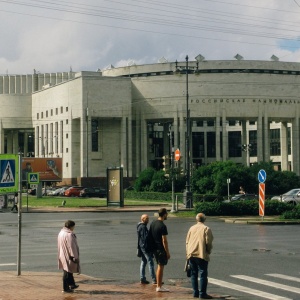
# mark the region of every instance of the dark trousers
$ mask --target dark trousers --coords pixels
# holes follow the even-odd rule
[[[192,257],[190,258],[191,274],[191,279],[194,296],[203,296],[207,295],[208,273],[208,261],[206,261],[200,258]],[[198,272],[200,276],[200,287],[198,290]]]
[[[71,288],[68,286],[72,286],[75,285],[74,276],[73,278],[73,273],[70,273],[64,270],[63,273],[63,287],[64,291],[68,290]]]

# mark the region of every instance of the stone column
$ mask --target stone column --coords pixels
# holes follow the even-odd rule
[[[259,114],[257,120],[257,161],[258,163],[263,161],[263,152],[264,154],[263,145],[263,121],[262,114],[261,110],[259,110]]]
[[[128,120],[126,116],[123,116],[121,120],[121,155],[120,162],[122,167],[123,165],[123,173],[124,177],[127,177],[128,171],[128,163],[127,165],[128,159],[128,146],[127,135],[128,129],[127,124]]]
[[[186,129],[185,119],[184,110],[182,109],[179,115],[179,119],[180,127],[179,126],[180,134],[179,148],[181,152],[181,155],[182,167],[185,171],[186,167],[185,163],[186,161],[186,141],[185,137]]]
[[[299,143],[300,139],[299,132],[299,113],[297,109],[295,118],[292,121],[292,171],[296,173],[298,175],[300,175],[300,164],[299,160],[300,154],[300,148]]]
[[[288,170],[288,139],[287,126],[287,122],[281,122],[280,138],[281,152],[281,170]]]
[[[4,136],[4,130],[2,125],[2,121],[0,121],[0,154],[4,154],[4,147],[5,143]],[[1,81],[1,76],[0,79]]]
[[[264,161],[267,162],[270,160],[270,126],[268,117],[267,112],[265,112],[264,119],[264,153]]]
[[[222,119],[222,137],[223,139],[222,143],[223,151],[223,155],[222,160],[225,161],[228,159],[228,140],[227,123],[226,116],[226,112],[223,108]]]
[[[148,164],[148,134],[147,121],[145,118],[144,114],[142,114],[141,121],[141,152],[142,156],[141,159],[141,171],[147,168]]]
[[[216,161],[221,161],[221,139],[220,134],[221,136],[220,123],[221,118],[219,115],[215,118],[215,122],[216,138]]]

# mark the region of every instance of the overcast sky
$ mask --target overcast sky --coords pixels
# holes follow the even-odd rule
[[[66,71],[76,71],[104,69],[111,64],[116,67],[134,63],[139,64],[148,64],[155,63],[163,57],[170,62],[184,60],[187,54],[192,61],[200,53],[208,60],[232,60],[238,52],[246,60],[269,60],[273,54],[281,61],[291,61],[300,62],[300,0],[180,0],[40,0],[0,0],[0,74],[32,74],[34,69],[42,73]]]

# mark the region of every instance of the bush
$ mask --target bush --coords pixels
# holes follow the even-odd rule
[[[300,219],[300,206],[298,203],[298,205],[294,207],[290,210],[285,212],[281,215],[281,219]]]
[[[252,216],[258,216],[259,212],[259,206],[257,200],[253,200],[249,201],[244,201],[222,202],[201,202],[195,204],[195,209],[196,213],[202,212],[210,216],[241,216],[245,215]],[[265,201],[265,215],[268,216],[279,215],[287,212],[292,210],[294,208],[289,204],[276,201]]]

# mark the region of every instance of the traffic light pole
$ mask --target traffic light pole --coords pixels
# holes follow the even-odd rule
[[[171,162],[170,160],[171,166],[171,173],[170,171],[172,186],[172,207],[171,212],[176,212],[175,203],[175,186],[174,169],[174,148],[172,142],[172,134],[171,129],[172,125],[170,123],[169,126],[169,130],[170,146]]]

